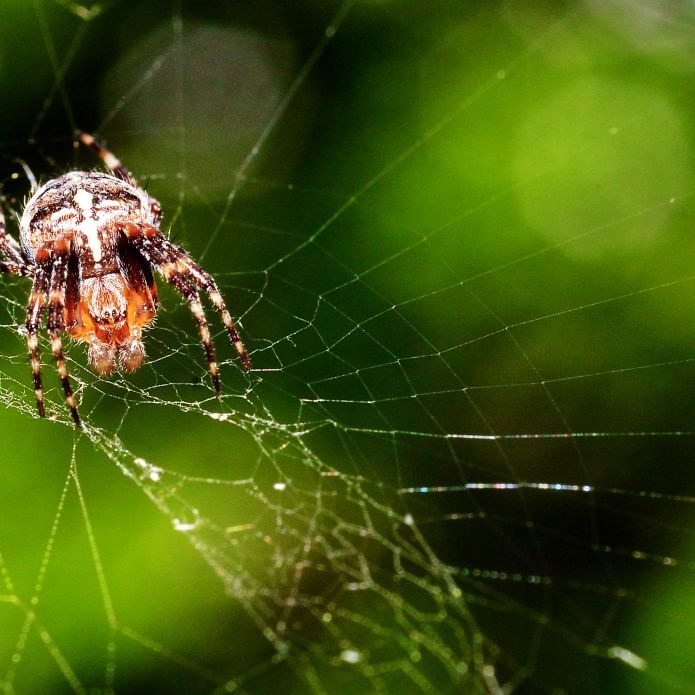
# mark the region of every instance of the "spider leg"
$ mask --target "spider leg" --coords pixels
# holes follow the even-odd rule
[[[190,309],[198,325],[201,341],[205,350],[209,369],[215,392],[218,396],[221,390],[218,365],[216,359],[209,328],[201,302],[199,294],[194,284],[185,276],[177,272],[173,266],[168,266],[166,270],[162,267],[162,273],[167,281],[175,287],[183,296],[188,301]],[[141,254],[148,262],[153,263],[151,256],[147,257]],[[155,283],[151,282],[153,289]],[[136,247],[132,244],[131,249]],[[156,302],[156,293],[154,297]]]
[[[0,272],[2,272],[10,274],[14,274],[26,277],[33,277],[34,273],[25,265],[20,265],[16,263],[12,263],[4,262],[0,261]]]
[[[0,252],[12,263],[8,264],[24,270],[22,271],[8,270],[2,272],[10,272],[26,276],[32,275],[28,270],[26,261],[23,254],[20,246],[14,238],[6,232],[5,218],[2,209],[0,209]]]
[[[68,260],[71,247],[69,241],[65,239],[58,239],[53,244],[54,253],[50,262],[51,270],[49,289],[48,314],[47,327],[51,340],[51,346],[67,404],[76,427],[83,427],[80,418],[70,382],[62,348],[62,341],[60,333],[65,329],[65,300],[68,275]]]
[[[92,135],[79,131],[74,132],[78,142],[94,150],[102,160],[108,169],[118,178],[135,187],[139,187],[137,181],[122,163],[105,145]]]
[[[4,213],[0,208],[0,252],[11,261],[7,262],[0,261],[0,272],[8,273],[28,277],[32,277],[34,281],[27,309],[27,316],[25,324],[37,409],[41,417],[45,417],[45,409],[41,376],[40,371],[38,328],[45,305],[48,291],[48,276],[42,268],[35,270],[27,264],[20,247],[16,240],[6,232]]]
[[[166,280],[180,292],[188,302],[192,313],[198,324],[201,341],[205,350],[210,373],[216,395],[220,395],[221,390],[218,365],[216,359],[208,325],[198,292],[193,284],[183,275],[172,268],[166,270],[162,267],[162,272]]]
[[[37,408],[40,416],[45,418],[45,409],[40,368],[38,331],[47,298],[49,285],[49,275],[45,268],[40,266],[34,276],[34,281],[27,309],[26,328],[26,334],[33,379]]]
[[[160,271],[168,281],[174,284],[171,279],[177,275],[187,278],[207,293],[221,318],[246,370],[250,372],[251,366],[250,361],[228,310],[213,278],[199,267],[184,250],[170,242],[155,226],[139,223],[124,222],[120,228],[146,259]]]

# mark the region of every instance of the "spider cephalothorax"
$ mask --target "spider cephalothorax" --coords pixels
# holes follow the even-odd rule
[[[68,405],[75,423],[81,425],[62,352],[61,331],[88,343],[89,363],[98,374],[107,375],[119,364],[121,370],[132,371],[141,366],[145,354],[140,332],[154,319],[157,308],[157,294],[152,269],[159,271],[187,300],[199,326],[201,340],[205,348],[215,392],[220,392],[219,375],[209,332],[199,295],[201,289],[207,294],[218,312],[247,370],[251,365],[213,278],[200,268],[184,250],[170,242],[158,228],[161,214],[158,202],[143,191],[122,164],[92,136],[78,132],[78,141],[96,150],[113,174],[74,171],[50,181],[35,191],[26,205],[20,221],[21,248],[6,232],[4,218],[0,210],[0,251],[8,261],[0,263],[0,271],[32,277],[33,281],[26,322],[27,336],[38,409],[41,416],[45,415],[38,349],[38,331],[45,308],[52,348]]]

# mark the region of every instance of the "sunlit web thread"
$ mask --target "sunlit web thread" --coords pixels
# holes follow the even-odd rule
[[[467,491],[514,491],[522,489],[535,490],[546,492],[577,493],[596,493],[623,496],[631,496],[643,499],[650,499],[689,503],[695,503],[695,496],[673,494],[649,490],[632,490],[624,488],[605,488],[584,484],[573,484],[544,482],[499,482],[495,483],[472,482],[461,485],[409,487],[398,491],[402,494],[420,494],[451,493]]]
[[[324,31],[323,35],[306,61],[299,71],[258,138],[248,153],[235,175],[234,184],[227,197],[224,210],[216,227],[212,230],[208,242],[202,251],[200,258],[204,258],[211,247],[224,224],[237,195],[244,182],[245,176],[251,165],[276,127],[288,107],[325,51],[329,43],[334,37],[338,29],[358,0],[347,0],[340,5],[338,10]]]
[[[231,471],[220,474],[227,477],[201,476],[194,481],[194,476],[180,476],[175,484],[176,471],[168,468],[165,460],[161,466],[140,465],[136,461],[138,452],[131,452],[116,438],[121,425],[113,424],[103,431],[92,430],[96,447],[100,441],[110,451],[111,459],[136,479],[138,488],[152,495],[153,501],[160,506],[163,514],[181,531],[189,535],[194,545],[216,570],[220,571],[231,589],[240,588],[247,590],[241,597],[250,605],[257,608],[258,624],[271,632],[271,638],[279,642],[280,629],[269,622],[260,610],[262,603],[261,595],[271,596],[269,603],[280,598],[280,593],[272,594],[272,583],[259,581],[243,583],[243,573],[233,574],[241,565],[235,562],[234,552],[229,549],[227,538],[220,534],[221,529],[215,527],[214,520],[205,518],[205,508],[191,503],[187,498],[187,486],[198,483],[218,487],[233,487],[236,482],[244,482],[241,486],[256,487],[260,488],[265,466],[260,466],[249,479],[246,474],[237,481],[232,477],[235,473]],[[336,467],[322,476],[331,482],[346,483],[349,479],[342,469],[359,463],[359,454],[341,461],[338,453],[332,452],[323,459],[311,456],[311,450],[296,451],[294,457],[288,460],[282,459],[283,451],[291,449],[299,430],[286,427],[277,419],[270,417],[263,421],[255,420],[248,430],[256,433],[262,442],[261,428],[266,435],[272,432],[278,435],[278,441],[272,447],[263,442],[263,464],[271,462],[275,468],[274,474],[283,476],[282,487],[272,486],[275,493],[289,493],[286,499],[268,507],[282,519],[277,528],[291,534],[293,513],[295,509],[310,502],[321,512],[328,510],[330,505],[330,495],[320,496],[324,489],[319,484],[291,482],[293,475],[298,477],[298,472],[317,471],[330,462]],[[167,346],[166,341],[162,341],[164,359],[181,358],[182,374],[176,378],[176,394],[158,395],[157,387],[147,390],[119,381],[117,387],[124,389],[114,397],[112,391],[104,390],[106,400],[122,401],[124,412],[129,412],[138,404],[155,404],[175,411],[214,418],[216,423],[226,423],[231,427],[236,426],[234,413],[223,413],[228,417],[224,419],[220,414],[210,413],[207,409],[210,404],[204,398],[190,397],[184,392],[187,377],[193,373],[190,367],[185,365],[186,358],[194,348],[183,332],[173,331],[165,334],[176,344]],[[348,491],[364,504],[360,509],[372,511],[372,518],[364,517],[350,529],[355,535],[367,538],[376,533],[379,537],[377,508],[384,513],[387,524],[401,524],[404,516],[395,513],[395,505],[387,500],[379,505],[365,494],[358,494],[360,486],[353,486]],[[651,431],[649,427],[629,433],[573,432],[569,435],[584,439],[629,436],[645,437],[654,435],[678,438],[676,434],[690,434],[686,432],[673,433]],[[415,429],[397,428],[381,423],[376,427],[364,432],[372,432],[398,442],[423,435]],[[365,664],[366,654],[353,646],[348,646],[337,652],[340,661],[345,664],[356,665]],[[353,618],[356,625],[361,620],[363,626],[369,623],[369,629],[377,633],[379,629],[384,640],[392,639],[396,636],[403,638],[400,632],[385,630],[375,620],[370,623],[366,614],[357,612]],[[427,558],[421,566],[427,574],[424,586],[434,586],[433,578],[439,568],[433,558]],[[535,439],[565,437],[563,433],[542,432],[534,435],[526,435],[510,432],[501,436],[508,440],[523,437],[531,437]],[[337,419],[331,420],[328,415],[320,421],[323,427],[333,426],[343,433],[359,433],[360,429],[347,427]],[[631,652],[624,647],[594,649],[598,652],[627,661]],[[322,399],[316,402],[335,403],[342,402],[356,406],[363,403],[370,404],[388,400],[376,398],[371,401],[362,401],[358,399]],[[296,602],[298,597],[307,601],[317,596],[299,591],[299,579],[294,579],[292,598]],[[278,563],[291,562],[290,542],[278,551],[276,558]],[[414,674],[418,687],[424,690],[429,685],[415,666],[409,664],[410,672]],[[371,484],[392,493],[387,484],[383,486],[376,472],[364,481],[364,485]],[[494,671],[483,660],[479,666],[494,689]],[[352,540],[349,547],[338,549],[365,559],[366,555],[356,552],[360,547],[358,541]],[[595,647],[585,638],[575,638],[577,650],[589,650]],[[387,551],[395,549],[400,553],[412,548],[407,541],[394,545],[385,545]],[[328,534],[337,522],[335,516],[329,521],[314,527]],[[415,400],[423,400],[427,394],[423,386],[413,387]],[[298,542],[310,543],[311,537],[307,530],[302,528],[297,537]],[[369,279],[367,272],[355,273],[356,282],[366,286]],[[339,567],[340,556],[335,548],[330,548],[331,553],[332,567]],[[146,639],[140,640],[154,652],[160,653],[156,640]],[[459,441],[459,436],[439,423],[444,430],[443,436],[451,435],[453,439],[444,441]],[[411,647],[414,655],[418,654],[416,640],[404,640],[405,646]],[[409,299],[397,302],[393,308],[402,308],[414,300]],[[387,363],[375,365],[378,374],[385,373]],[[548,497],[554,493],[539,486],[538,491]],[[347,519],[338,515],[337,520],[347,529]],[[327,661],[332,655],[327,650],[319,654]],[[483,633],[473,630],[477,640],[483,641]],[[463,433],[463,436],[486,441],[491,440]],[[541,612],[538,620],[548,620],[548,614]],[[167,385],[163,376],[160,384],[162,393]],[[526,675],[524,668],[520,667],[515,676]],[[164,365],[156,365],[155,371],[162,374]],[[242,397],[247,403],[253,394],[247,393]],[[503,385],[480,387],[500,390]],[[376,684],[378,675],[373,673],[371,683]],[[564,493],[575,494],[572,490],[557,490]],[[375,665],[387,669],[389,665],[385,663]],[[416,608],[406,602],[406,610]],[[402,162],[390,161],[397,168]],[[509,492],[519,492],[518,488],[509,488]],[[407,576],[407,572],[399,567],[403,577]],[[439,287],[434,294],[443,296]],[[473,389],[467,388],[468,393],[479,393]],[[293,498],[288,496],[298,491],[299,495]],[[411,558],[422,559],[415,552]],[[245,526],[243,531],[251,530],[252,526]],[[185,513],[189,514],[190,521],[186,521]],[[489,572],[503,572],[490,568]],[[194,509],[203,513],[196,516]],[[285,309],[291,314],[292,306]],[[318,639],[313,646],[318,649]],[[573,377],[582,381],[583,376]],[[333,33],[330,26],[327,33]],[[307,562],[304,554],[302,561]],[[515,683],[513,678],[508,682]]]

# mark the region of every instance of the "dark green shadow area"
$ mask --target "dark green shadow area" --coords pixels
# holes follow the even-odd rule
[[[100,135],[163,207],[162,229],[216,278],[253,362],[247,375],[209,301],[207,312],[221,370],[222,398],[211,389],[205,356],[189,306],[160,278],[158,320],[144,333],[148,360],[137,373],[101,378],[88,369],[85,345],[65,339],[68,366],[86,431],[74,432],[44,330],[41,341],[48,419],[37,418],[23,332],[30,280],[3,275],[0,290],[0,438],[0,691],[8,693],[420,693],[680,693],[691,692],[695,499],[693,401],[695,325],[693,9],[648,3],[462,2],[409,0],[238,2],[16,0],[4,3],[0,32],[0,201],[12,236],[31,187],[72,169],[98,169],[101,162],[72,143],[75,128]]]

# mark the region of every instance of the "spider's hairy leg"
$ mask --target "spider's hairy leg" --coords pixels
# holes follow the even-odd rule
[[[214,280],[208,274],[201,272],[208,279],[201,283],[196,283],[207,293],[221,318],[230,338],[238,353],[247,372],[251,370],[251,363],[244,346],[239,336],[234,323]],[[193,260],[189,259],[190,263],[197,267]]]
[[[18,242],[12,236],[7,233],[4,214],[2,209],[0,209],[0,252],[11,262],[7,264],[8,269],[3,271],[26,276],[32,276]]]
[[[215,355],[209,328],[201,302],[199,294],[194,285],[183,275],[177,272],[173,265],[165,264],[159,267],[166,280],[180,292],[188,302],[191,311],[198,325],[201,341],[204,347],[212,382],[216,395],[220,395],[221,391],[219,369]]]
[[[164,277],[188,302],[192,313],[198,325],[200,338],[205,350],[209,369],[215,393],[219,396],[221,392],[219,370],[213,346],[209,328],[198,292],[193,284],[183,275],[179,273],[173,265],[169,263],[159,264],[156,259],[157,255],[154,249],[149,249],[141,252],[144,258],[150,263],[158,267]]]
[[[34,282],[28,303],[26,323],[26,333],[37,407],[40,417],[45,417],[45,408],[40,368],[38,330],[48,294],[49,276],[45,268],[39,266],[34,276]]]
[[[15,263],[11,263],[5,262],[0,261],[0,272],[2,272],[10,274],[14,274],[26,277],[33,277],[34,274],[32,270],[26,266]]]
[[[213,278],[199,267],[187,253],[172,243],[155,227],[146,224],[124,223],[122,229],[126,235],[147,260],[160,270],[166,279],[174,284],[170,278],[176,276],[187,278],[207,293],[225,325],[231,341],[234,345],[247,371],[251,369],[250,361],[228,310]]]
[[[60,333],[65,329],[65,320],[64,315],[66,290],[68,275],[68,261],[71,245],[69,240],[62,238],[53,242],[53,251],[52,258],[48,262],[51,268],[49,288],[48,313],[47,327],[51,340],[51,346],[67,404],[76,427],[82,427],[81,421],[70,382],[62,348],[62,341]],[[37,254],[37,263],[39,260],[39,254]]]
[[[94,150],[102,160],[108,169],[118,178],[138,188],[137,181],[122,163],[105,145],[92,135],[78,130],[74,133],[78,142]]]
[[[0,208],[0,252],[11,261],[7,262],[0,261],[0,272],[8,273],[33,278],[34,282],[28,305],[25,325],[37,408],[40,416],[45,418],[45,408],[40,370],[38,335],[38,328],[45,305],[48,288],[48,276],[41,270],[36,270],[27,263],[19,245],[15,239],[6,232],[4,214]]]

